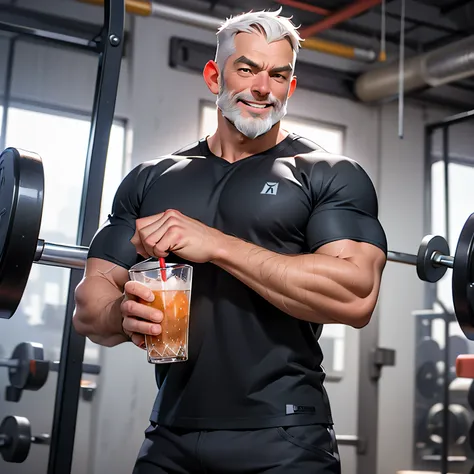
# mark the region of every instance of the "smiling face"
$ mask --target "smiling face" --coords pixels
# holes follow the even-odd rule
[[[235,36],[235,52],[228,58],[223,72],[220,78],[220,90],[218,95],[217,104],[223,115],[243,134],[249,138],[253,139],[266,133],[286,115],[288,99],[292,94],[296,86],[296,79],[293,74],[294,60],[294,53],[289,41],[285,39],[268,44],[264,34],[256,33],[240,33]]]

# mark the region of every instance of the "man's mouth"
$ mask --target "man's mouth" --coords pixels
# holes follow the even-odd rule
[[[247,102],[241,99],[239,99],[238,102],[241,102],[246,105],[253,108],[260,109],[264,109],[272,106],[272,104],[262,104]]]

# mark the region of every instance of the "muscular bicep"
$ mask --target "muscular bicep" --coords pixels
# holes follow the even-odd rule
[[[377,246],[364,242],[358,242],[346,239],[342,239],[325,244],[318,249],[315,254],[325,255],[345,260],[353,266],[353,275],[357,280],[356,284],[361,287],[361,293],[367,295],[374,295],[377,297],[380,286],[382,275],[386,262],[386,253]]]

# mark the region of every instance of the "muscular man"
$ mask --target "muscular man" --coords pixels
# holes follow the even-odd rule
[[[168,262],[189,263],[194,267],[190,320],[189,361],[155,366],[158,392],[134,474],[235,473],[339,474],[340,465],[329,402],[323,384],[322,353],[317,342],[324,324],[342,324],[361,329],[369,322],[376,303],[387,251],[385,235],[378,219],[377,197],[370,179],[358,163],[346,157],[331,155],[312,142],[282,129],[280,122],[296,86],[295,63],[301,40],[293,24],[277,12],[252,12],[227,20],[219,30],[216,58],[204,67],[204,81],[217,99],[218,126],[215,133],[171,155],[139,165],[128,174],[119,187],[108,222],[98,231],[91,245],[84,278],[76,292],[77,308],[73,322],[77,331],[100,345],[113,346],[130,340],[142,348],[145,334],[159,334],[162,313],[136,301],[136,297],[151,298],[150,291],[129,279],[127,269],[145,257],[167,257]]]

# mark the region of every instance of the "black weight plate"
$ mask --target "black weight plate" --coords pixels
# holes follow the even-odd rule
[[[6,445],[0,448],[0,452],[4,460],[11,463],[21,463],[25,461],[28,456],[31,444],[31,432],[29,420],[23,417],[10,416],[5,418],[0,426],[0,434],[6,435],[9,441]]]
[[[445,274],[447,270],[447,267],[435,264],[432,260],[433,253],[437,252],[443,255],[449,256],[450,254],[449,246],[447,242],[443,237],[429,235],[424,237],[420,245],[417,256],[417,262],[416,267],[418,276],[421,280],[434,283],[440,280]]]
[[[474,301],[473,272],[473,260],[472,256],[473,252],[474,234],[474,213],[469,216],[465,223],[460,234],[454,258],[454,262],[452,280],[452,288],[454,308],[457,320],[463,332],[468,339],[474,340],[474,312],[473,305]]]
[[[36,251],[42,216],[44,191],[44,173],[41,158],[36,154],[13,148],[7,148],[0,156],[0,318],[8,319],[13,316],[22,298],[28,279]]]
[[[438,394],[441,388],[441,379],[440,372],[435,362],[431,361],[427,361],[420,366],[416,373],[416,385],[417,389],[421,395],[425,398],[430,399],[434,397]]]
[[[438,367],[438,363],[443,360],[443,354],[437,342],[430,338],[424,338],[417,344],[416,351],[417,368],[416,373],[416,388],[420,395],[425,398],[430,399],[439,396],[442,385],[441,373]]]
[[[18,367],[9,369],[9,381],[12,386],[24,390],[37,390],[43,386],[47,379],[48,373],[44,374],[44,368],[40,368],[35,380],[36,365],[41,365],[31,361],[43,361],[44,357],[43,345],[24,342],[17,345],[12,354],[11,359],[19,361]],[[49,370],[49,364],[47,366]]]

